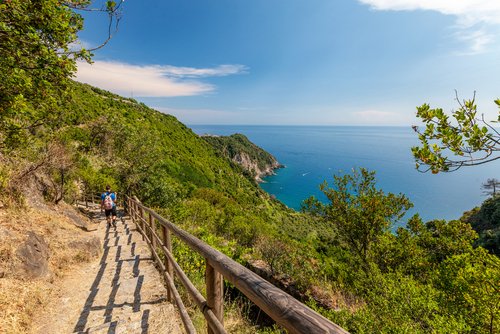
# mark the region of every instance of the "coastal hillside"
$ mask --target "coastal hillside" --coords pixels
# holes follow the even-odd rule
[[[243,134],[234,134],[229,136],[203,135],[202,138],[212,145],[217,150],[223,155],[242,167],[251,177],[258,181],[262,181],[262,177],[274,174],[273,173],[274,169],[280,168],[284,167],[276,159],[273,155],[254,144]]]
[[[88,49],[74,50],[83,22],[81,13],[105,12],[110,27],[121,18],[121,1],[106,1],[102,8],[90,8],[87,1],[12,0],[0,2],[0,171],[0,329],[12,333],[36,332],[37,315],[47,306],[46,291],[54,292],[68,270],[84,263],[97,263],[94,249],[76,250],[94,242],[83,232],[85,218],[68,206],[84,195],[90,196],[100,192],[109,184],[122,202],[121,194],[133,195],[173,223],[266,278],[351,333],[444,333],[491,334],[500,332],[500,258],[477,244],[478,234],[466,220],[441,220],[423,221],[418,214],[407,218],[408,211],[413,205],[404,194],[387,193],[377,187],[376,172],[361,168],[335,175],[319,185],[320,196],[307,198],[299,211],[291,210],[262,190],[251,174],[231,160],[239,154],[225,155],[231,145],[242,153],[251,145],[239,135],[231,139],[232,144],[210,143],[173,117],[155,110],[138,101],[72,80],[78,61],[90,61],[93,55]],[[228,312],[238,313],[248,321],[236,333],[283,333],[227,283],[223,295],[229,301]],[[173,236],[173,255],[193,283],[201,286],[205,279],[205,259],[189,250]],[[488,202],[479,212],[478,220],[471,221],[476,227],[494,229],[497,225]],[[176,80],[178,74],[203,76],[213,70],[148,66],[147,70],[170,71]],[[31,261],[24,255],[36,255],[35,269],[41,269],[42,276],[27,275],[23,264]],[[253,147],[258,154],[241,160],[274,162]],[[480,142],[487,132],[474,127],[472,141]],[[126,241],[115,233],[116,261],[122,251],[117,242]],[[116,306],[115,293],[104,293],[111,308]],[[429,151],[426,144],[422,159],[437,159]],[[447,123],[443,110],[430,113],[423,107],[425,115],[437,114]],[[215,69],[217,75],[228,73],[227,65]],[[59,296],[57,310],[65,303],[65,296]],[[244,71],[245,67],[229,66],[230,71]],[[467,118],[463,112],[456,112],[457,119]],[[86,300],[79,300],[79,305],[89,306]],[[437,129],[448,133],[447,126]],[[433,145],[439,156],[439,145]],[[110,290],[116,292],[117,283]]]
[[[243,174],[241,168],[172,116],[160,113],[134,100],[121,97],[88,85],[72,82],[67,95],[60,102],[58,117],[34,134],[25,134],[30,140],[30,145],[16,145],[7,149],[17,154],[3,154],[2,211],[24,206],[27,211],[32,204],[24,199],[31,189],[37,189],[45,202],[61,205],[65,202],[72,202],[81,195],[100,192],[107,183],[120,193],[135,194],[147,205],[155,208],[173,222],[281,287],[347,330],[354,333],[393,332],[402,326],[412,333],[448,333],[459,328],[470,328],[465,333],[489,333],[488,327],[497,328],[500,320],[500,311],[496,303],[499,292],[490,289],[500,280],[499,259],[474,246],[477,235],[468,223],[457,221],[433,221],[425,223],[415,216],[395,233],[391,232],[392,223],[411,205],[402,195],[385,194],[374,187],[374,173],[364,172],[335,178],[335,191],[326,184],[321,187],[331,202],[322,204],[313,198],[304,203],[304,213],[290,210],[261,190],[254,180]],[[189,253],[180,244],[176,244],[175,255],[192,279],[202,281],[203,260]],[[2,219],[1,224],[5,235],[11,227]],[[1,261],[7,265],[11,259],[7,254]],[[479,272],[478,262],[483,264]]]
[[[2,249],[1,262],[7,269],[19,262],[17,243],[23,243],[33,223],[16,225],[9,222],[9,217],[19,210],[26,213],[31,212],[38,204],[53,207],[55,211],[67,203],[72,203],[83,196],[98,193],[109,183],[118,193],[138,196],[146,205],[156,208],[174,222],[242,263],[249,263],[265,257],[265,247],[273,242],[295,243],[297,267],[296,272],[301,271],[298,265],[308,251],[298,248],[300,240],[314,232],[326,236],[331,233],[319,226],[305,224],[305,216],[289,210],[260,189],[253,179],[243,174],[241,168],[222,155],[209,144],[173,117],[156,111],[134,100],[122,97],[85,84],[70,82],[67,92],[60,100],[51,118],[34,132],[20,130],[19,135],[26,141],[5,142],[0,157],[3,163],[0,168]],[[31,316],[36,313],[37,305],[43,306],[46,299],[41,299],[24,315],[21,308],[7,309],[4,325],[23,333],[29,329]],[[46,225],[51,219],[49,211],[42,219],[34,220],[40,224],[36,233],[39,238],[48,241],[46,256],[49,261],[59,261]],[[203,262],[188,256],[180,245],[176,250],[179,260],[196,279]],[[2,287],[12,284],[28,289],[31,278],[13,275],[10,270],[2,270]],[[274,261],[271,272],[266,265],[259,267],[271,275],[282,272],[280,261]],[[10,305],[14,295],[2,295],[3,305]],[[78,262],[79,254],[67,253],[71,261]],[[42,283],[43,289],[50,289],[50,285]],[[52,276],[44,276],[42,281],[49,280]],[[31,201],[34,193],[37,201]]]

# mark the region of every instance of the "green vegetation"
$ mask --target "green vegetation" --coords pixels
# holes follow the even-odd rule
[[[386,195],[375,187],[375,172],[370,172],[362,168],[359,172],[355,170],[352,175],[334,176],[335,189],[329,188],[326,181],[319,187],[331,203],[326,205],[312,197],[305,201],[304,211],[308,211],[320,216],[328,222],[332,223],[342,241],[349,247],[349,251],[355,254],[362,261],[361,265],[368,271],[367,265],[373,261],[372,254],[372,249],[383,233],[388,231],[394,221],[401,219],[405,213],[412,205],[404,195],[397,196],[390,193]]]
[[[500,257],[500,196],[496,195],[488,199],[480,206],[464,214],[462,220],[470,224],[479,235],[479,238],[476,242],[476,244],[483,247],[492,253]]]
[[[321,187],[330,202],[322,203],[313,198],[304,203],[305,212],[294,212],[266,194],[232,162],[217,149],[172,117],[153,110],[142,104],[87,85],[72,82],[69,77],[74,69],[76,55],[58,54],[59,50],[66,50],[81,25],[81,19],[58,1],[12,1],[0,1],[0,74],[0,200],[6,205],[22,201],[23,189],[35,183],[49,201],[72,201],[81,194],[101,191],[105,184],[111,184],[118,192],[137,195],[145,204],[156,209],[175,223],[240,262],[260,269],[269,277],[280,283],[320,312],[353,333],[494,333],[500,331],[500,259],[474,244],[478,235],[466,221],[432,221],[424,223],[418,216],[412,217],[394,233],[391,228],[396,221],[403,222],[404,214],[411,204],[404,195],[386,194],[375,187],[375,174],[363,169],[347,175],[335,177],[332,188],[325,182]],[[176,256],[192,277],[201,279],[203,262],[174,241]],[[476,224],[493,228],[497,222],[498,202],[496,196],[476,212],[482,217]],[[472,125],[473,140],[468,145],[480,148],[492,138]],[[235,148],[243,152],[249,144],[240,135],[233,137]],[[424,108],[428,121],[437,116],[445,120],[437,129],[444,131],[447,119]],[[447,166],[441,158],[437,158],[436,171]],[[467,113],[460,111],[456,119],[468,118]],[[259,153],[257,159],[267,159]],[[475,111],[472,104],[465,107]]]
[[[225,157],[240,165],[246,174],[247,172],[252,179],[263,173],[270,172],[272,168],[276,168],[281,167],[275,158],[269,153],[254,144],[243,134],[234,134],[229,136],[220,136],[206,135],[202,137]]]
[[[354,174],[335,178],[335,188],[322,187],[330,202],[326,204],[319,203],[313,198],[306,202],[305,209],[322,218],[339,236],[329,244],[330,260],[336,265],[329,270],[330,281],[342,287],[344,293],[349,292],[359,298],[354,312],[325,310],[312,301],[312,306],[352,332],[359,333],[495,333],[500,327],[500,306],[498,302],[500,295],[500,258],[487,253],[483,248],[474,248],[473,243],[477,235],[470,225],[458,220],[449,222],[440,220],[423,223],[417,215],[408,220],[406,227],[399,227],[395,233],[388,231],[394,218],[400,218],[410,204],[404,196],[384,193],[374,187],[374,174],[362,169]]]
[[[425,124],[425,131],[420,131],[417,126],[412,127],[419,135],[422,147],[412,147],[412,152],[415,159],[417,169],[421,169],[425,172],[430,170],[434,173],[454,171],[464,166],[472,166],[490,162],[500,159],[500,132],[482,118],[477,117],[477,107],[474,99],[461,102],[457,97],[457,101],[461,107],[452,113],[453,120],[440,108],[431,109],[429,105],[425,104],[417,108],[417,115]],[[500,111],[497,120],[492,123],[500,122]],[[500,109],[500,99],[495,102]]]

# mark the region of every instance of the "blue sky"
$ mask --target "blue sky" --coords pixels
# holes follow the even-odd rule
[[[496,119],[498,112],[493,100],[500,97],[500,0],[255,0],[251,1],[233,0],[171,0],[127,0],[123,5],[123,15],[118,32],[107,46],[95,53],[93,65],[79,63],[77,79],[128,97],[133,97],[160,111],[174,115],[185,124],[330,125],[415,125],[415,106],[425,103],[450,111],[458,105],[454,100],[456,88],[461,99],[471,98],[475,90],[479,109],[489,119]],[[88,47],[100,44],[106,35],[106,17],[85,13],[85,28],[79,35],[81,44]]]

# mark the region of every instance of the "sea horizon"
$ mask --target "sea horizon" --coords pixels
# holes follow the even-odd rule
[[[365,168],[376,172],[376,186],[386,193],[405,194],[415,206],[406,215],[405,220],[417,212],[425,221],[436,219],[459,219],[463,213],[481,204],[487,197],[482,195],[481,184],[489,178],[499,177],[494,163],[464,168],[454,172],[434,174],[418,172],[415,168],[415,162],[410,152],[411,147],[419,144],[417,135],[410,126],[392,126],[304,125],[187,125],[197,134],[229,135],[235,133],[243,133],[254,143],[272,154],[286,168],[277,170],[276,174],[264,178],[265,182],[260,184],[261,188],[291,208],[299,210],[303,200],[313,195],[326,201],[318,186],[325,180],[332,186],[333,176],[349,172],[354,168]]]

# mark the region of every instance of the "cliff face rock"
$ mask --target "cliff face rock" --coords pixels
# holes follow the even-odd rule
[[[285,167],[277,161],[275,157],[250,141],[247,137],[241,134],[234,134],[230,136],[222,136],[206,135],[201,137],[204,139],[223,155],[242,167],[246,171],[258,182],[262,182],[262,177],[273,174],[275,169]]]
[[[250,172],[258,182],[262,182],[261,178],[270,175],[274,174],[274,169],[280,168],[284,167],[276,161],[273,156],[274,160],[267,163],[263,165],[259,165],[258,161],[254,160],[249,154],[245,152],[241,152],[232,157],[231,160],[236,163],[240,165],[244,169]]]

